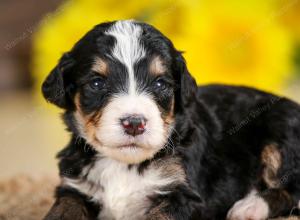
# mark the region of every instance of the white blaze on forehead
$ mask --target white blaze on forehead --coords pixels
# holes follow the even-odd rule
[[[113,36],[116,38],[116,43],[112,51],[112,55],[126,66],[129,76],[129,94],[135,94],[136,88],[134,76],[134,64],[138,61],[145,56],[145,52],[144,48],[140,43],[140,38],[142,31],[141,27],[132,20],[127,20],[123,21],[118,21],[105,33]]]

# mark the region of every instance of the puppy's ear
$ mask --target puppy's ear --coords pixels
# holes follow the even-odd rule
[[[177,51],[176,54],[175,59],[175,63],[173,68],[174,76],[177,86],[177,88],[175,92],[175,110],[181,111],[182,110],[190,104],[196,98],[197,86],[195,79],[192,77],[187,68],[185,60],[182,55],[182,53]]]
[[[42,85],[42,92],[46,100],[62,108],[66,108],[70,102],[70,98],[68,95],[72,86],[68,80],[68,76],[70,73],[75,62],[71,57],[69,53],[65,53],[61,58],[59,62],[56,67],[52,70],[45,80]]]

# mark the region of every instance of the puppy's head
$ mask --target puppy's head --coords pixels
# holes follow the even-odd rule
[[[138,163],[151,158],[157,152],[168,145],[168,139],[172,131],[176,114],[181,112],[190,103],[194,96],[196,87],[195,82],[188,72],[182,54],[175,49],[170,41],[156,29],[149,25],[130,20],[100,24],[88,33],[75,45],[71,51],[63,55],[58,64],[49,75],[43,84],[42,89],[45,98],[49,101],[66,110],[67,124],[72,131],[83,138],[98,151],[105,156],[128,163]]]

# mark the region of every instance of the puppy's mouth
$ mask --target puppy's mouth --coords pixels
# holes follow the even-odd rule
[[[119,146],[118,149],[134,149],[141,148],[141,147],[133,143],[132,144],[128,144]]]

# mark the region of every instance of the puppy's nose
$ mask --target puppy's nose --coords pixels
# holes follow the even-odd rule
[[[145,130],[146,120],[143,116],[137,115],[132,115],[134,116],[129,116],[125,118],[121,119],[121,123],[125,131],[128,135],[136,136],[141,134],[144,133]]]

